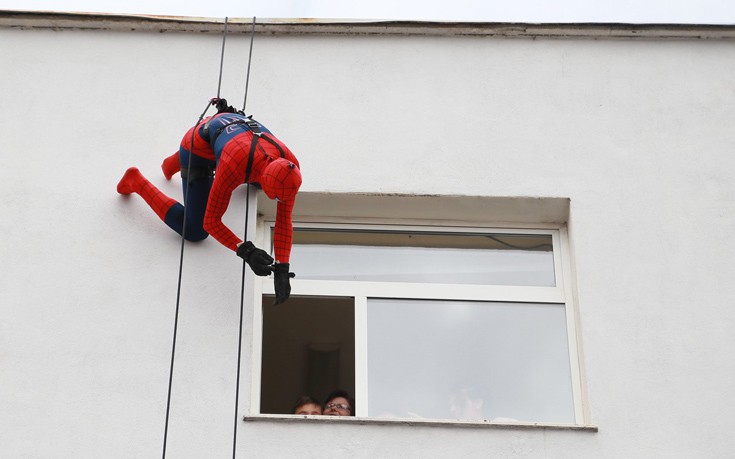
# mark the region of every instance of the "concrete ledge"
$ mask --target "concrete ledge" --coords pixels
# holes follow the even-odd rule
[[[697,40],[735,40],[735,25],[630,24],[606,23],[558,23],[554,24],[397,21],[363,20],[287,19],[257,18],[255,33],[260,35],[391,35],[466,36],[518,38],[575,38],[598,39],[674,39]],[[68,30],[84,30],[150,32],[223,33],[224,18],[207,18],[164,16],[86,13],[37,12],[9,10],[0,10],[0,28]],[[228,18],[228,34],[251,34],[252,18]]]
[[[462,428],[485,428],[507,430],[552,430],[571,431],[598,432],[598,427],[594,425],[557,424],[549,423],[504,422],[482,421],[444,420],[372,418],[325,416],[280,415],[266,414],[243,416],[242,421],[247,422],[292,423],[344,423],[350,425],[399,426],[424,427]]]
[[[348,222],[354,219],[376,219],[391,220],[401,224],[409,224],[413,221],[434,222],[438,224],[445,222],[475,224],[547,224],[558,225],[566,223],[569,217],[570,199],[561,197],[496,197],[474,196],[420,195],[338,193],[300,192],[297,197],[293,217],[295,221],[307,222],[312,221],[322,222],[337,219],[341,222]],[[259,192],[258,197],[258,214],[268,219],[275,219],[276,203]]]

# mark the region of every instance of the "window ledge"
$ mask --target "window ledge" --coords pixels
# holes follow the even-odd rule
[[[386,425],[439,427],[464,428],[482,428],[516,430],[559,430],[576,431],[597,432],[599,428],[595,425],[585,425],[523,422],[501,421],[474,421],[429,419],[410,419],[402,418],[398,419],[382,418],[350,417],[303,415],[284,415],[260,414],[258,415],[243,416],[243,421],[250,422],[295,423],[343,423],[365,425]]]
[[[358,193],[327,193],[300,191],[293,214],[294,221],[306,222],[313,221],[322,222],[336,219],[340,222],[344,222],[364,219],[373,220],[388,220],[409,223],[413,221],[428,222],[451,222],[454,226],[458,222],[463,222],[469,226],[476,224],[543,224],[555,226],[566,223],[569,219],[570,198],[548,197],[490,197],[482,196],[376,194]],[[274,220],[277,208],[276,202],[267,198],[263,193],[258,193],[258,212],[268,220]],[[440,220],[436,209],[441,209]]]

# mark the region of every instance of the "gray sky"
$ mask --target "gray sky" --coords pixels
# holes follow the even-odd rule
[[[735,0],[478,0],[230,0],[208,1],[196,0],[0,0],[0,9],[47,11],[124,13],[223,18],[223,17],[304,18],[381,19],[504,22],[615,22],[640,23],[735,24]]]

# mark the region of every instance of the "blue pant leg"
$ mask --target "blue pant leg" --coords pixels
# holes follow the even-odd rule
[[[185,206],[178,203],[171,207],[166,215],[165,223],[181,235],[184,228],[184,217],[186,218],[185,231],[184,235],[186,240],[193,241],[201,241],[209,235],[203,228],[203,222],[210,191],[213,181],[213,177],[199,177],[192,180],[182,178],[182,188]],[[215,167],[215,162],[189,153],[186,149],[180,147],[180,160],[182,172],[188,169],[190,160],[192,167]]]

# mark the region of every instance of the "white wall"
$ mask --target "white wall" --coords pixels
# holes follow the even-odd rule
[[[575,264],[588,403],[598,433],[559,430],[469,429],[345,424],[248,422],[238,424],[242,457],[650,457],[727,457],[733,448],[735,367],[733,356],[735,183],[732,179],[735,51],[730,41],[613,41],[404,36],[256,36],[247,108],[289,145],[302,162],[304,191],[555,197],[571,198],[570,227]],[[179,181],[164,181],[158,167],[216,93],[221,37],[213,34],[0,29],[1,216],[0,337],[0,449],[2,456],[28,458],[148,458],[161,454],[180,244],[178,236],[163,225],[139,198],[120,198],[114,188],[125,167],[136,165],[170,196],[179,197]],[[227,457],[231,449],[241,263],[232,253],[211,240],[186,246],[168,457]],[[249,38],[228,37],[222,95],[241,106]],[[245,337],[240,415],[249,411],[250,341]],[[242,229],[244,193],[239,193],[226,220]],[[249,335],[251,313],[246,313],[245,330]]]

